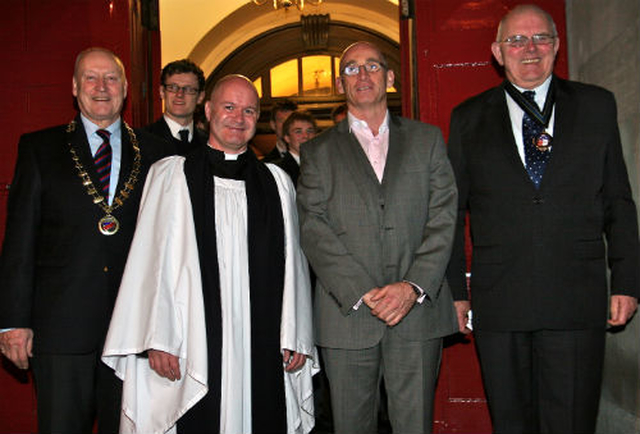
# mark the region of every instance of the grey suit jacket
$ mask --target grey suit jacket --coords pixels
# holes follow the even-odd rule
[[[389,147],[382,184],[378,181],[366,155],[345,121],[301,147],[301,172],[298,182],[298,205],[300,217],[302,247],[318,277],[315,294],[315,330],[317,344],[325,347],[359,349],[373,346],[381,339],[387,325],[370,314],[370,308],[363,305],[357,310],[351,309],[364,294],[373,288],[404,280],[410,281],[422,287],[427,296],[422,305],[416,304],[409,313],[392,331],[409,340],[424,340],[455,333],[457,328],[451,294],[444,277],[453,239],[457,202],[457,191],[441,133],[436,127],[402,118],[391,117]]]

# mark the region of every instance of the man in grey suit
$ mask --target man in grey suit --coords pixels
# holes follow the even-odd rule
[[[394,74],[379,49],[368,42],[358,42],[345,49],[340,62],[340,76],[336,82],[339,91],[347,95],[348,119],[301,147],[301,171],[298,187],[302,247],[318,277],[314,305],[316,342],[321,348],[330,385],[336,433],[376,433],[378,389],[381,377],[385,382],[390,420],[394,433],[431,433],[432,405],[442,346],[441,338],[458,330],[451,294],[443,278],[450,254],[456,216],[457,190],[441,134],[436,127],[390,115],[387,106],[386,89],[393,84]]]

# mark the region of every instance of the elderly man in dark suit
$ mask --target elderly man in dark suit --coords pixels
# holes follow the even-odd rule
[[[207,144],[207,135],[198,129],[194,121],[194,114],[198,104],[202,104],[205,94],[205,77],[200,67],[188,59],[183,59],[168,63],[162,70],[160,79],[161,83],[159,90],[161,98],[164,102],[164,113],[162,117],[144,129],[162,138],[175,146],[179,155],[185,155],[194,149]]]
[[[40,432],[91,432],[97,412],[99,432],[113,433],[118,431],[121,385],[111,370],[100,362],[102,348],[134,229],[140,197],[148,167],[168,152],[163,145],[156,145],[153,136],[133,130],[119,118],[128,89],[123,63],[109,50],[92,47],[77,56],[73,80],[73,92],[81,113],[68,124],[24,135],[20,141],[15,174],[9,196],[6,232],[0,264],[0,351],[22,370],[33,366],[38,402],[38,424]]]
[[[456,185],[440,131],[436,127],[390,115],[387,106],[386,89],[393,84],[394,76],[380,50],[370,43],[358,42],[347,48],[341,58],[337,88],[347,96],[348,119],[301,147],[301,170],[298,182],[298,200],[303,248],[317,276],[314,307],[316,343],[321,347],[330,386],[335,429],[339,433],[376,433],[379,379],[384,378],[391,424],[395,433],[431,433],[433,397],[442,347],[442,337],[458,331],[452,297],[444,278],[453,240],[457,198]]]
[[[504,69],[507,81],[457,106],[452,115],[449,151],[459,187],[459,211],[456,238],[448,277],[457,301],[460,327],[464,326],[468,309],[464,247],[465,214],[469,213],[473,246],[471,289],[475,337],[495,433],[590,433],[595,429],[601,382],[607,309],[610,305],[609,325],[623,326],[637,309],[638,285],[638,236],[636,216],[618,132],[615,101],[611,93],[595,86],[563,80],[551,74],[559,43],[552,17],[534,5],[513,8],[501,21],[491,52]],[[611,269],[611,297],[608,303],[606,267]]]

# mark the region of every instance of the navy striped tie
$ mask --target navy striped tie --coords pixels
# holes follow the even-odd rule
[[[94,161],[99,180],[99,191],[107,198],[109,194],[112,152],[110,144],[110,132],[106,130],[100,129],[95,132],[102,138],[103,142],[98,149],[94,157]]]

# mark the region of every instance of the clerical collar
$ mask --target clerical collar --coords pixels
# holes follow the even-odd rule
[[[515,85],[508,81],[504,81],[504,89],[513,100],[517,103],[519,107],[533,119],[537,123],[545,128],[549,125],[553,108],[555,101],[555,88],[552,74],[539,86],[533,89],[525,89]],[[535,104],[526,98],[522,93],[527,90],[535,92]],[[543,106],[540,102],[544,102]],[[541,111],[539,107],[543,107]]]
[[[239,159],[239,158],[247,153],[246,149],[242,152],[235,154],[227,153],[214,148],[210,143],[206,143],[211,152],[216,156],[216,160],[223,161],[235,161]]]
[[[244,180],[245,174],[245,168],[249,162],[250,156],[246,149],[244,152],[237,154],[229,154],[213,148],[209,144],[207,154],[212,172],[213,175],[218,177],[231,179]]]

